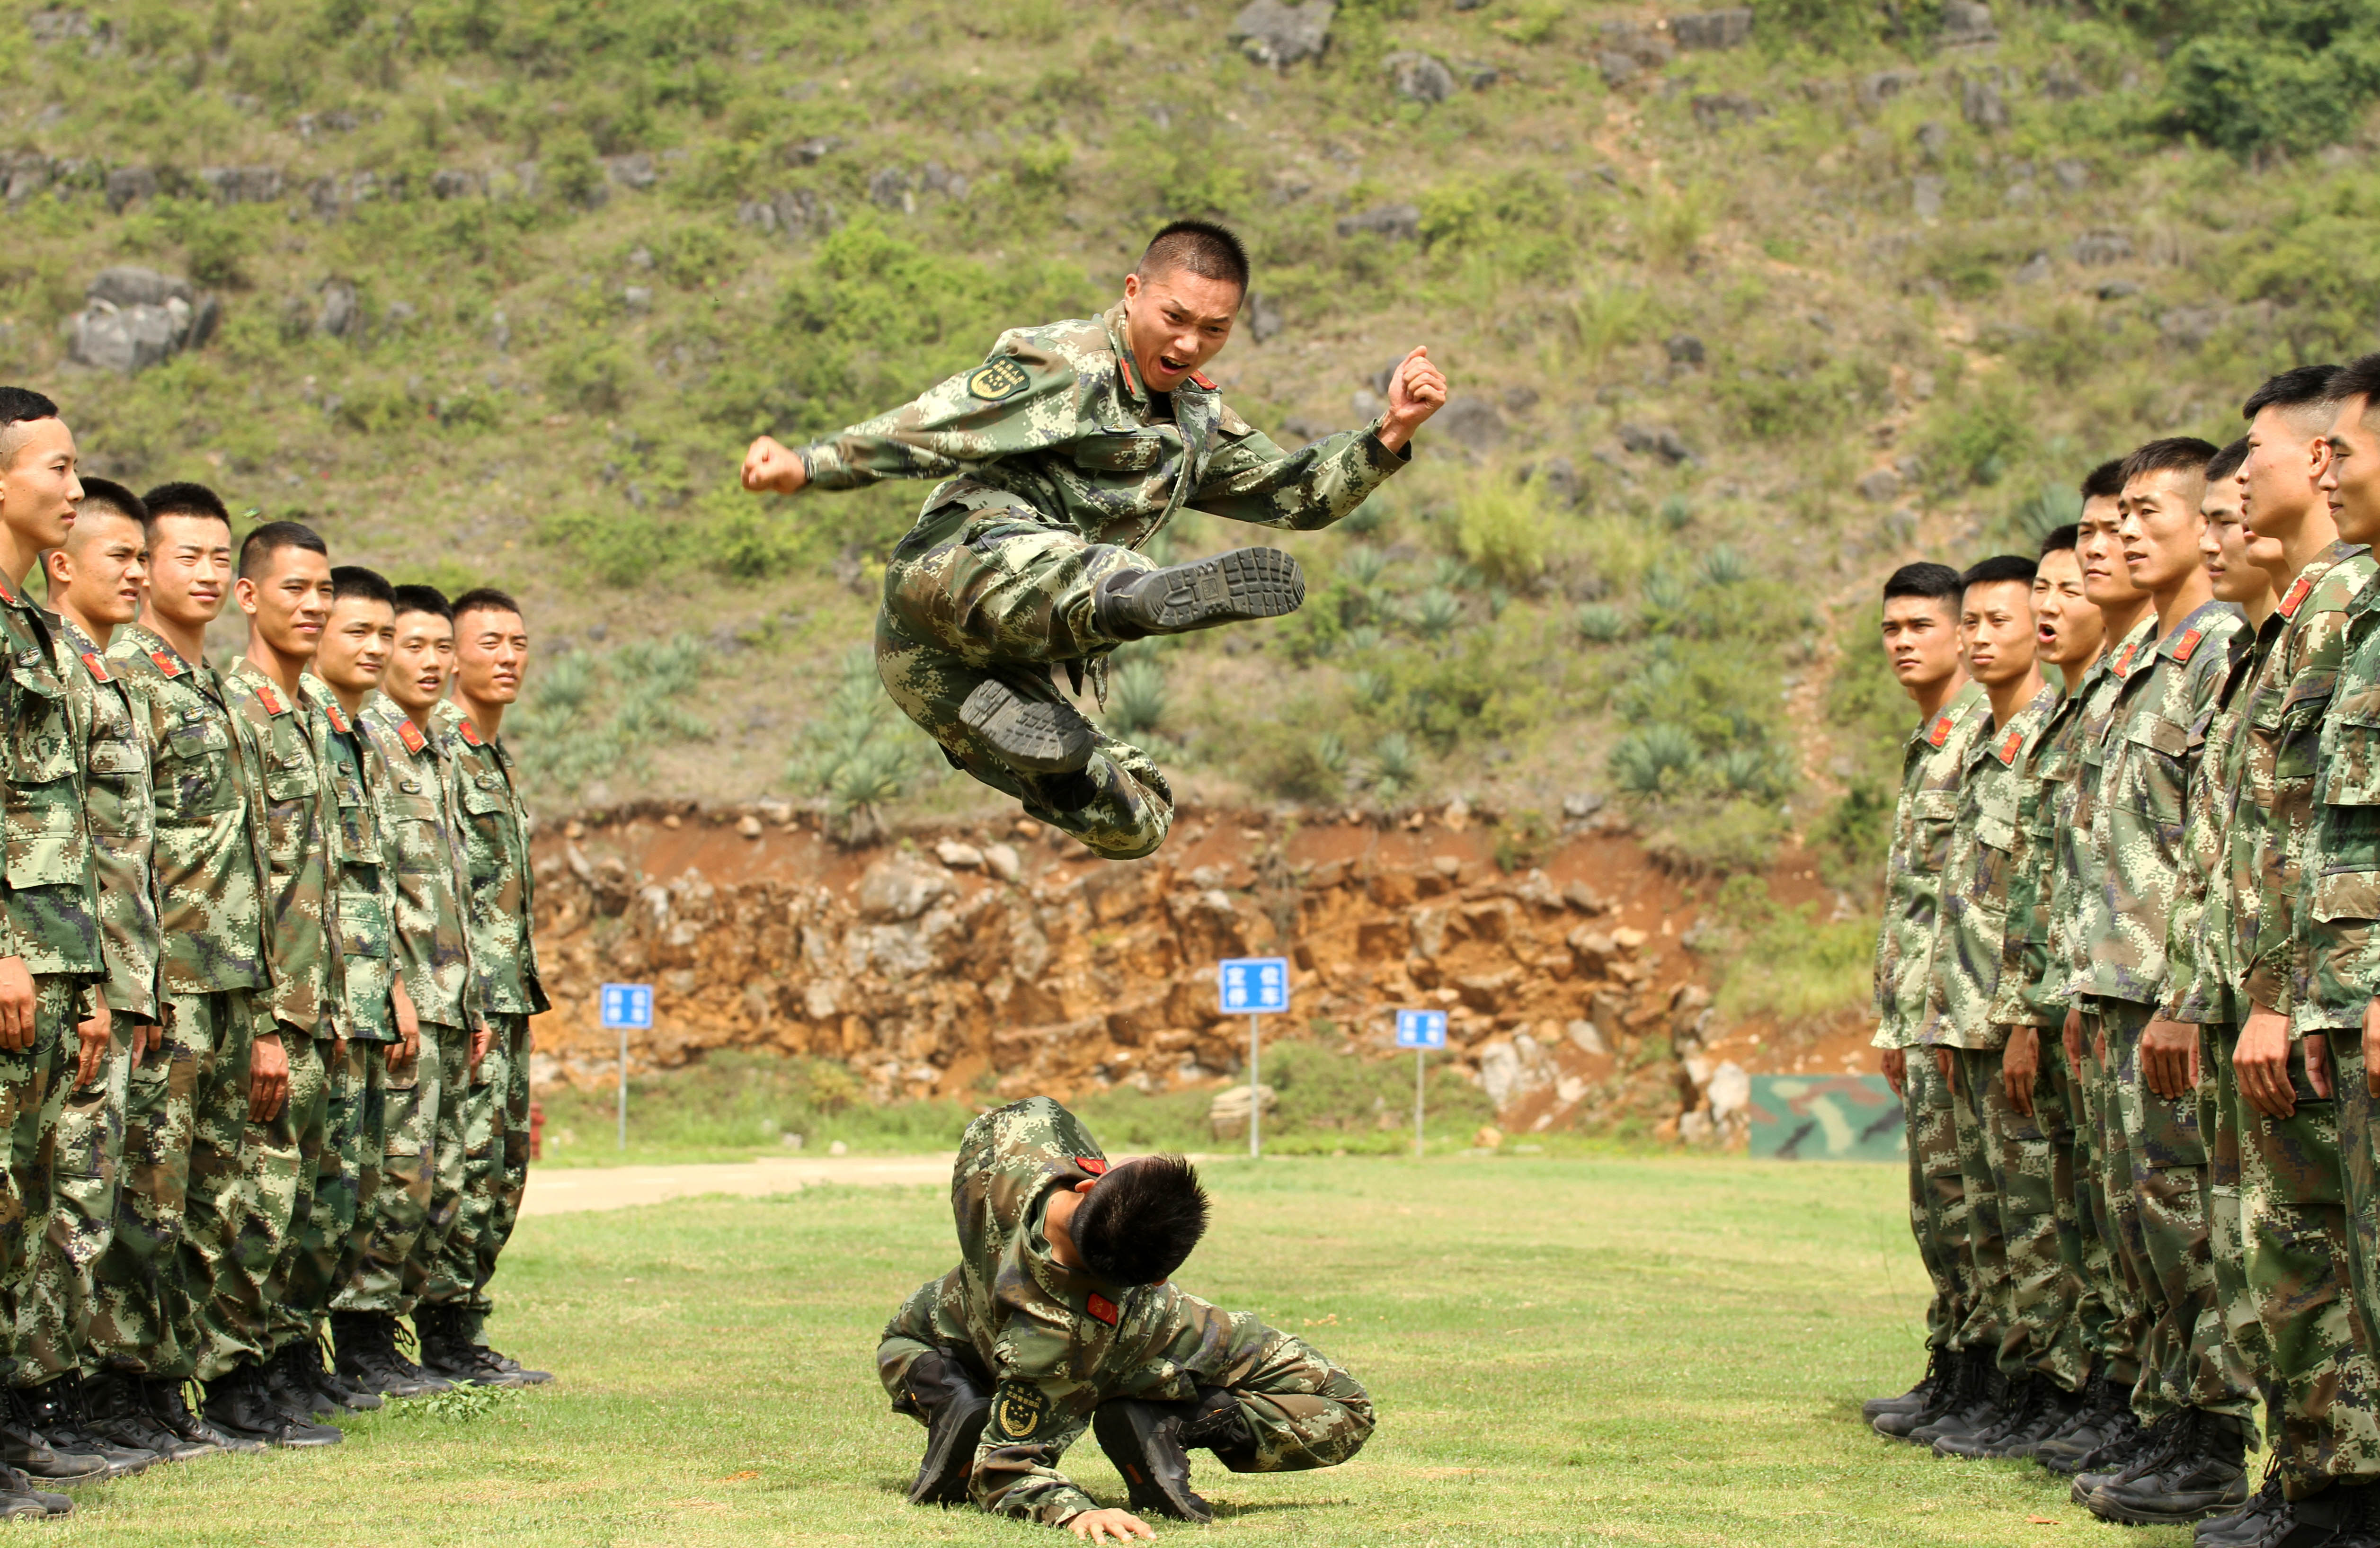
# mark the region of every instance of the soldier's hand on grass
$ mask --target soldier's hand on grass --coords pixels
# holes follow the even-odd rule
[[[75,1086],[89,1087],[99,1079],[110,1046],[112,1030],[111,1013],[103,999],[98,998],[94,1016],[78,1024],[79,1053]]]
[[[2296,1097],[2289,1075],[2290,1030],[2289,1018],[2275,1011],[2258,1010],[2252,1013],[2243,1027],[2233,1055],[2233,1067],[2240,1090],[2256,1110],[2275,1118],[2287,1118],[2294,1114]]]
[[[1880,1050],[1879,1068],[1892,1092],[1898,1097],[1903,1094],[1906,1074],[1906,1054],[1904,1050],[1894,1048]]]
[[[1390,383],[1389,405],[1378,437],[1390,451],[1402,451],[1416,429],[1447,402],[1447,383],[1441,371],[1427,358],[1427,346],[1415,348],[1396,369]]]
[[[2034,1113],[2034,1095],[2040,1067],[2039,1030],[2030,1025],[2010,1028],[2003,1056],[2003,1076],[2008,1100],[2020,1115],[2030,1118]]]
[[[774,492],[789,495],[797,492],[808,482],[808,470],[801,457],[771,437],[764,435],[755,440],[747,450],[741,469],[742,486],[750,493]]]
[[[0,1049],[20,1051],[33,1046],[36,1018],[36,994],[32,977],[22,957],[0,958]]]
[[[1076,1536],[1094,1542],[1111,1541],[1127,1542],[1135,1537],[1145,1541],[1156,1541],[1156,1534],[1150,1527],[1138,1518],[1123,1509],[1108,1508],[1081,1512],[1066,1520],[1065,1527]]]
[[[252,1043],[249,1117],[251,1122],[266,1122],[278,1115],[286,1100],[289,1083],[289,1061],[279,1032],[259,1035]]]
[[[2195,1091],[2199,1076],[2199,1031],[2196,1025],[2161,1018],[2153,1019],[2143,1033],[2140,1052],[2143,1080],[2155,1094],[2168,1101],[2180,1101]]]

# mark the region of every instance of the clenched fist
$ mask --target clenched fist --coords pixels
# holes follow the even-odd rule
[[[798,492],[808,481],[807,468],[799,455],[765,434],[753,442],[743,462],[740,477],[745,490],[755,493],[769,492],[789,494]]]
[[[1441,371],[1427,359],[1427,346],[1415,348],[1398,365],[1390,384],[1389,407],[1378,436],[1390,451],[1402,451],[1409,442],[1414,432],[1447,401],[1447,383]]]

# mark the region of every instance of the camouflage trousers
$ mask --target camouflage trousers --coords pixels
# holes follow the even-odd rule
[[[895,704],[941,745],[952,765],[1021,802],[1029,815],[1067,832],[1107,859],[1137,859],[1156,851],[1170,830],[1174,810],[1169,786],[1145,751],[1112,737],[1100,737],[1087,773],[1095,793],[1083,805],[1080,791],[1052,793],[1045,777],[1012,769],[959,718],[960,708],[979,684],[995,676],[1021,698],[1048,702],[1060,699],[1052,670],[1104,654],[1119,642],[1098,632],[1094,604],[1097,587],[1111,575],[1156,567],[1148,558],[1128,548],[1093,543],[1018,504],[975,509],[952,504],[926,513],[889,561],[875,642],[880,678]]]
[[[2095,1371],[2104,1378],[2130,1389],[2138,1380],[2145,1321],[2114,1260],[2114,1204],[2107,1192],[2105,1162],[2107,1126],[2115,1120],[2104,1068],[2095,1053],[2096,1014],[2085,1014],[2084,1046],[2078,1068],[2060,1058],[2061,1067],[2074,1072],[2070,1089],[2074,1117],[2072,1236],[2061,1238],[2061,1252],[2080,1285],[2077,1318]]]
[[[2252,1344],[2242,1338],[2266,1395],[2266,1442],[2291,1498],[2306,1497],[2340,1480],[2362,1482],[2380,1474],[2380,1373],[2354,1310],[2346,1171],[2340,1145],[2341,1103],[2314,1093],[2302,1039],[2292,1049],[2290,1077],[2297,1102],[2291,1117],[2276,1119],[2254,1109],[2240,1091],[2230,1066],[2238,1029],[2210,1029],[2220,1063],[2220,1117],[2237,1155],[2234,1259],[2216,1259],[2227,1287],[2243,1299]]]
[[[1075,1400],[1061,1407],[1029,1446],[999,1446],[989,1434],[978,1452],[973,1493],[978,1502],[1009,1491],[1011,1513],[1039,1515],[1022,1473],[1032,1464],[1050,1468],[1087,1426],[1098,1403],[1118,1396],[1157,1401],[1194,1401],[1201,1387],[1223,1386],[1232,1394],[1255,1442],[1250,1450],[1221,1459],[1234,1472],[1295,1471],[1334,1466],[1353,1458],[1368,1440],[1376,1422],[1372,1401],[1354,1377],[1299,1337],[1266,1327],[1254,1313],[1226,1311],[1203,1299],[1165,1286],[1145,1336],[1090,1373]],[[955,1358],[990,1389],[997,1361],[966,1333],[962,1278],[955,1274],[926,1283],[902,1304],[885,1329],[876,1356],[879,1374],[896,1411],[924,1420],[905,1393],[905,1375],[917,1356],[937,1350]]]
[[[1910,1049],[1903,1089],[1903,1111],[1906,1123],[1912,1230],[1933,1289],[1926,1314],[1928,1347],[1961,1348],[1957,1335],[1973,1310],[1966,1260],[1967,1218],[1952,1095],[1927,1049]]]
[[[1952,1342],[1959,1348],[1996,1350],[2005,1374],[2022,1376],[2024,1364],[2010,1355],[2010,1286],[2000,1201],[1992,1157],[1990,1098],[1998,1087],[1998,1054],[1950,1049],[1951,1073],[1948,1082],[1965,1220],[1963,1271],[1965,1314]],[[1932,1064],[1936,1054],[1929,1048],[1912,1053]],[[1979,1079],[1987,1065],[1991,1074]]]
[[[0,1051],[0,1116],[6,1117],[5,1193],[0,1193],[0,1312],[7,1317],[9,1371],[13,1381],[28,1383],[36,1375],[20,1358],[16,1327],[53,1212],[53,1137],[74,1067],[68,1050],[77,1044],[74,1028],[78,984],[72,977],[42,975],[35,979],[35,1035],[30,1048]]]
[[[323,1123],[310,1189],[301,1191],[292,1220],[287,1255],[273,1287],[271,1326],[275,1347],[314,1341],[359,1248],[358,1229],[379,1188],[385,1118],[383,1075],[386,1043],[351,1040],[342,1044],[327,1043]]]
[[[2102,1158],[2114,1220],[2117,1254],[2123,1276],[2150,1319],[2132,1406],[2139,1418],[2151,1421],[2174,1409],[2192,1407],[2244,1420],[2253,1419],[2255,1395],[2250,1371],[2227,1332],[2214,1273],[2205,1207],[2206,1149],[2199,1126],[2198,1095],[2169,1101],[2150,1091],[2142,1075],[2141,1041],[2154,1008],[2132,1002],[2103,998],[2095,1002],[2107,1045],[2107,1079],[2117,1119],[2107,1129],[2108,1152]]]
[[[267,1010],[254,998],[240,996],[234,1002],[249,1015],[226,1019],[212,1067],[205,1072],[198,1097],[189,1171],[186,1265],[197,1329],[198,1378],[212,1382],[245,1360],[263,1360],[273,1349],[271,1310],[301,1192],[311,1192],[311,1164],[318,1164],[325,1103],[323,1060],[316,1039],[285,1026],[278,1029],[289,1070],[288,1097],[274,1118],[256,1124],[249,1116],[252,1059],[257,1033],[274,1030]]]
[[[2092,1366],[2077,1315],[2080,1283],[2063,1257],[2063,1237],[2072,1217],[2072,1133],[2065,1065],[2053,1045],[2046,1045],[2028,1117],[2010,1102],[2002,1071],[2003,1051],[1962,1051],[1958,1058],[1961,1094],[1979,1108],[2002,1247],[2000,1369],[2012,1379],[2044,1375],[2070,1393],[2082,1389]]]
[[[77,1371],[88,1365],[87,1332],[94,1311],[93,1269],[112,1240],[117,1207],[131,1047],[130,1022],[115,1021],[110,1048],[93,1082],[77,1086],[79,1035],[64,1046],[59,1077],[69,1084],[49,1139],[52,1205],[30,1275],[17,1305],[18,1384],[30,1386]]]
[[[382,1077],[384,1119],[381,1170],[375,1193],[359,1210],[356,1250],[332,1303],[334,1310],[404,1315],[419,1289],[420,1271],[407,1273],[431,1217],[437,1181],[438,1131],[447,1061],[460,1067],[468,1056],[468,1034],[459,1029],[424,1021],[419,1052]],[[461,1152],[459,1123],[455,1123],[453,1177],[445,1194],[444,1219],[450,1225],[460,1188]]]
[[[419,1297],[429,1303],[459,1302],[477,1317],[493,1309],[485,1291],[516,1224],[529,1166],[529,1034],[526,1016],[493,1012],[489,1018],[494,1032],[488,1053],[466,1082],[459,1113],[464,1160],[455,1219]]]

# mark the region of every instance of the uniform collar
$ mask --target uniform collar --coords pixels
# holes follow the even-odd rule
[[[1950,732],[1980,703],[1987,705],[1988,699],[1981,685],[1969,678],[1936,713],[1922,721],[1910,734],[1905,745],[1912,750],[1923,745],[1939,748],[1947,744]]]
[[[2211,599],[2180,620],[2156,642],[2156,654],[2184,664],[2194,658],[2216,622],[2222,617],[2240,618],[2241,615],[2232,603]]]
[[[1151,407],[1149,396],[1144,385],[1128,343],[1124,302],[1119,299],[1102,317],[1117,362],[1118,376],[1123,394],[1128,400],[1145,410]]]

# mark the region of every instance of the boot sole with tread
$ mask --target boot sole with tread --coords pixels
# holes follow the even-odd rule
[[[982,738],[1005,763],[1023,772],[1050,774],[1077,774],[1088,764],[1099,739],[1097,731],[1080,713],[1062,701],[1028,700],[994,678],[979,684],[961,705],[960,722]]]
[[[1253,546],[1147,573],[1135,587],[1135,602],[1143,592],[1154,593],[1148,603],[1132,606],[1133,622],[1153,633],[1174,634],[1221,625],[1286,616],[1301,607],[1306,591],[1302,570],[1293,555],[1279,550]]]

